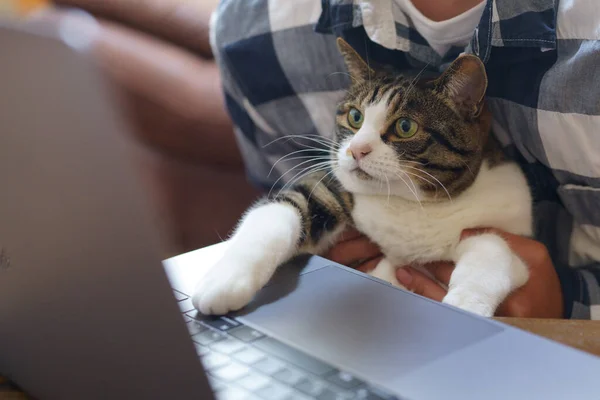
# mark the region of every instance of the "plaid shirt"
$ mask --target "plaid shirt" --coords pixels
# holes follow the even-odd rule
[[[234,122],[240,147],[244,155],[250,179],[257,185],[267,188],[291,180],[305,165],[300,157],[275,164],[282,156],[304,148],[296,140],[274,140],[286,135],[332,137],[336,103],[349,85],[347,76],[338,72],[346,70],[335,44],[336,36],[344,37],[364,58],[402,68],[424,68],[442,70],[462,51],[473,52],[485,62],[489,78],[488,99],[494,118],[493,130],[510,155],[523,167],[533,191],[536,238],[548,247],[561,280],[567,317],[600,319],[600,134],[597,130],[600,118],[600,8],[588,0],[488,0],[481,19],[468,48],[451,48],[443,57],[432,49],[393,0],[223,0],[213,18],[211,41],[222,74],[227,108]]]

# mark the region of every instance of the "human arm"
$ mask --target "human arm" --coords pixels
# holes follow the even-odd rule
[[[383,255],[379,247],[371,241],[365,236],[354,228],[349,228],[341,234],[340,238],[334,246],[330,248],[324,256],[328,259],[361,271],[366,272],[373,270],[382,259]]]
[[[528,282],[522,287],[513,292],[501,305],[497,311],[497,316],[550,318],[564,318],[585,319],[593,317],[591,310],[593,305],[598,303],[600,268],[593,266],[586,268],[555,267],[545,246],[537,241],[504,232],[492,230],[505,239],[511,248],[529,267],[530,275]],[[398,270],[397,277],[401,283],[418,294],[440,301],[446,295],[446,290],[422,273],[409,267],[405,267]],[[432,264],[427,267],[437,280],[446,285],[454,268],[453,264],[444,262]],[[475,232],[464,232],[463,237],[471,235]]]

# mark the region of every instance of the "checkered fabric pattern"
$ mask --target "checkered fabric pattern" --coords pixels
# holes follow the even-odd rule
[[[600,103],[600,8],[586,0],[487,0],[481,19],[468,48],[452,48],[445,54],[435,53],[394,0],[222,0],[212,22],[211,40],[222,75],[227,107],[234,122],[250,178],[256,185],[266,188],[288,182],[308,165],[301,151],[287,161],[276,162],[283,156],[306,148],[299,140],[280,140],[287,135],[332,137],[335,106],[349,84],[344,64],[336,49],[335,37],[344,37],[365,59],[402,68],[442,70],[462,51],[474,53],[484,61],[489,77],[488,99],[494,118],[494,132],[510,155],[521,165],[532,187],[535,203],[536,238],[548,246],[562,283],[566,316],[571,318],[600,319]]]

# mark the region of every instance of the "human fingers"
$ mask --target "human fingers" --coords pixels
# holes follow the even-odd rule
[[[447,292],[435,281],[421,272],[409,267],[401,267],[396,272],[396,276],[399,282],[409,290],[419,295],[438,301],[442,301]]]

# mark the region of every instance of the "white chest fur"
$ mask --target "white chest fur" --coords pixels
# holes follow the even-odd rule
[[[452,260],[462,231],[469,228],[488,227],[496,228],[515,234],[530,235],[532,231],[531,200],[526,180],[516,164],[505,164],[491,169],[484,165],[473,185],[459,196],[450,201],[435,203],[424,203],[411,202],[399,197],[355,195],[355,206],[352,214],[356,227],[373,241],[379,245],[389,261],[395,265],[414,264],[443,260]]]

